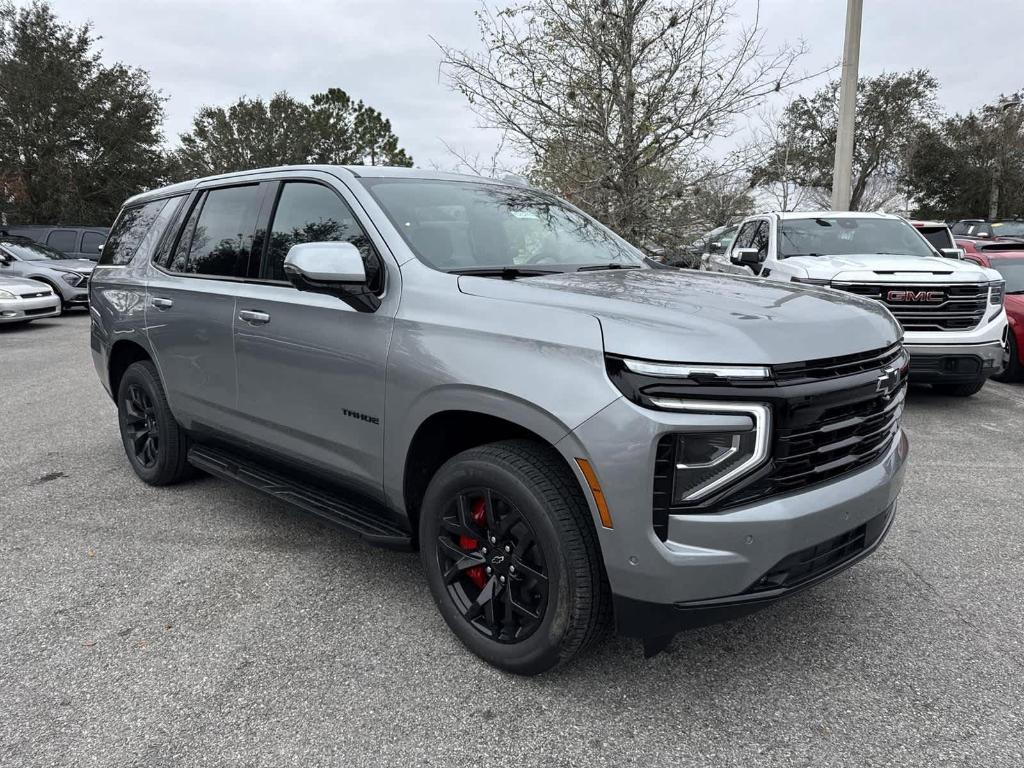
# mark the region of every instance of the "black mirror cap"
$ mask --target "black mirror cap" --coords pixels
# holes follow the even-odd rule
[[[290,269],[285,265],[285,273],[289,280],[298,290],[334,296],[358,311],[363,312],[375,312],[381,305],[380,297],[371,291],[365,283],[358,284],[320,281],[311,279],[298,270]]]

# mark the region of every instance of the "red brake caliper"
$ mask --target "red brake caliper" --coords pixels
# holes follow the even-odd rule
[[[478,589],[482,589],[486,583],[487,577],[483,566],[474,566],[466,571],[467,577],[476,585]],[[484,505],[484,499],[478,499],[472,504],[471,515],[473,522],[482,527],[486,525]],[[464,535],[459,535],[459,547],[468,552],[473,552],[478,549],[479,543],[477,539]]]

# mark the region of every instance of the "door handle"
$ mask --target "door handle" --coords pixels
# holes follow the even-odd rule
[[[239,319],[251,325],[262,325],[270,322],[270,315],[265,312],[253,310],[241,310],[238,314]]]
[[[173,305],[173,300],[162,297],[151,297],[151,305],[155,308],[162,311],[171,308]]]

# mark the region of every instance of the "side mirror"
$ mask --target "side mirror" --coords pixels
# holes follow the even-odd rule
[[[965,250],[960,248],[942,248],[941,251],[944,257],[961,260],[965,257]]]
[[[97,252],[101,254],[102,254],[105,244],[105,240],[104,242],[100,244],[97,248]]]
[[[289,249],[283,267],[286,276],[298,290],[336,296],[358,311],[373,312],[380,306],[380,299],[369,290],[363,259],[357,247],[347,242],[315,242],[295,245]]]
[[[717,254],[723,252],[722,241],[713,241],[708,243],[708,252],[712,254]]]
[[[760,251],[755,248],[737,248],[731,253],[730,261],[734,264],[754,268],[760,265],[763,260],[760,255]]]

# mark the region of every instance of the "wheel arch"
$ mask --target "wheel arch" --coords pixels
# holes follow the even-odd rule
[[[153,357],[147,349],[136,341],[128,339],[116,341],[111,348],[108,358],[107,373],[111,395],[116,399],[120,382],[127,368],[134,363],[145,360],[153,362]]]
[[[549,414],[544,414],[525,404],[518,407],[505,402],[500,409],[483,406],[482,402],[469,400],[461,402],[459,407],[448,407],[435,410],[421,417],[401,455],[401,476],[394,478],[392,497],[399,499],[413,531],[417,530],[420,506],[426,489],[437,470],[451,457],[467,449],[494,442],[511,439],[528,439],[544,445],[559,454],[574,477],[589,507],[592,501],[580,471],[559,447],[559,443],[570,431],[566,426]]]

